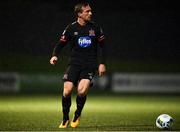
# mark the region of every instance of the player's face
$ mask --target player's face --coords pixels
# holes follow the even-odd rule
[[[82,7],[82,11],[79,15],[79,17],[85,21],[90,21],[91,20],[92,12],[91,8],[88,4],[88,6]]]

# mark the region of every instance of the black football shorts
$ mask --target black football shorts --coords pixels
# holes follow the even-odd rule
[[[78,83],[81,79],[89,79],[91,81],[95,75],[97,71],[97,68],[92,66],[87,66],[73,65],[69,65],[64,74],[63,79],[64,81],[68,81],[73,82],[73,83],[76,87]]]

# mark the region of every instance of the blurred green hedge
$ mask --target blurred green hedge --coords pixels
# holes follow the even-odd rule
[[[57,65],[55,66],[50,65],[49,61],[50,57],[46,56],[42,57],[43,56],[36,56],[36,57],[25,55],[20,54],[18,55],[12,55],[14,54],[6,56],[7,55],[1,55],[0,58],[0,71],[3,72],[10,72],[27,73],[31,74],[32,73],[44,73],[48,74],[48,73],[52,74],[63,73],[66,68],[68,63],[68,59],[67,56],[63,56],[59,58]],[[126,60],[109,58],[107,60],[107,72],[111,73],[116,72],[161,72],[175,73],[180,72],[180,62],[172,62],[153,60]]]

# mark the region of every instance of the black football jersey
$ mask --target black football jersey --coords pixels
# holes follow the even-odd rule
[[[85,65],[96,65],[98,60],[97,55],[98,51],[98,47],[102,47],[100,46],[104,45],[104,41],[105,37],[103,32],[101,28],[94,23],[93,22],[89,22],[85,25],[83,26],[78,23],[79,22],[75,22],[73,23],[68,25],[65,29],[60,38],[60,44],[58,45],[64,45],[71,44],[70,63],[70,64]]]

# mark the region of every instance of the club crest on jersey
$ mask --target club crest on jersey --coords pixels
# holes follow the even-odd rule
[[[95,36],[95,32],[92,28],[90,31],[89,29],[89,36]]]
[[[80,47],[84,48],[89,47],[92,43],[92,41],[90,37],[88,36],[84,36],[86,37],[81,37],[78,39],[78,43]]]

